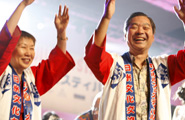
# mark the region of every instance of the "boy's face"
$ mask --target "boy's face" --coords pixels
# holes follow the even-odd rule
[[[20,38],[16,46],[16,47],[13,52],[12,55],[10,63],[16,71],[17,72],[22,72],[22,71],[30,66],[34,58],[35,54],[35,45],[32,39],[30,38]]]
[[[132,19],[128,28],[128,30],[126,36],[125,36],[131,52],[135,52],[139,51],[143,52],[147,52],[152,44],[154,40],[154,36],[151,24],[149,19],[145,16],[137,16],[133,18]]]

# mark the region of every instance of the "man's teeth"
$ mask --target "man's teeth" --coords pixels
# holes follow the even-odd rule
[[[31,60],[27,59],[22,59],[26,62],[29,62]]]
[[[134,40],[138,41],[143,41],[145,39],[141,38],[139,38]]]

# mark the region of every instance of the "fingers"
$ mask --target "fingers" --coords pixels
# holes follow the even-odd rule
[[[185,0],[179,0],[179,4],[181,8],[185,8]]]
[[[66,9],[66,5],[64,6],[63,15],[65,15]]]
[[[63,6],[59,5],[59,9],[58,16],[61,16],[61,11],[62,7]]]
[[[59,9],[58,16],[62,16],[60,15],[64,16],[68,15],[68,8],[65,4],[63,11],[63,14],[62,11],[62,7],[63,6],[59,5]],[[62,13],[62,14],[61,15],[61,13]]]
[[[185,4],[185,0],[180,1],[184,4]]]
[[[114,0],[106,0],[105,4],[106,3],[107,4],[109,2],[116,1]]]
[[[64,7],[63,14],[64,16],[68,15],[68,9],[66,5]]]
[[[179,10],[178,10],[177,6],[174,6],[174,9],[177,14],[179,14]]]
[[[106,0],[105,4],[107,4],[109,0]]]
[[[69,18],[69,14],[68,13],[69,9],[67,7],[66,12],[66,14],[64,14],[68,17],[66,18]]]
[[[57,14],[55,14],[55,16],[54,23],[56,28],[58,28],[57,25],[58,27],[59,20]]]
[[[181,6],[182,8],[184,0],[182,1],[183,0],[179,0],[179,6]]]
[[[55,16],[54,22],[56,23],[57,19],[57,18],[58,17],[56,13]]]
[[[175,6],[174,5],[174,9],[176,13],[180,20],[181,18],[181,21],[184,15],[184,13]]]
[[[108,5],[111,1],[112,0],[106,0],[106,3],[104,4]]]

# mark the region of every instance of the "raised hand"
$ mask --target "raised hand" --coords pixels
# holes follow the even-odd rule
[[[108,19],[111,19],[115,11],[115,0],[106,0],[105,5],[104,17]]]
[[[59,9],[58,15],[55,15],[55,25],[57,30],[57,34],[59,38],[60,36],[60,39],[66,39],[66,38],[65,34],[66,30],[69,20],[69,18],[68,9],[66,5],[65,4],[63,12],[61,15],[61,11],[62,7],[60,4]]]
[[[35,0],[23,0],[22,3],[24,3],[25,6],[27,6],[33,3]]]
[[[177,6],[174,6],[174,11],[175,9],[176,14],[181,21],[182,19],[182,21],[185,25],[185,0],[179,0],[179,5],[180,9],[177,8]]]
[[[8,28],[11,35],[12,35],[16,27],[21,16],[23,11],[26,7],[34,2],[34,0],[22,0],[21,2],[17,7],[13,13],[10,17],[7,23]]]

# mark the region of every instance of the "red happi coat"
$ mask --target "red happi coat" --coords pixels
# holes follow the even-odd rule
[[[56,46],[51,52],[48,59],[46,60],[42,60],[42,62],[40,62],[38,66],[34,66],[30,67],[25,70],[24,71],[26,81],[30,90],[30,92],[31,102],[33,107],[32,116],[32,120],[41,120],[41,111],[40,96],[44,94],[49,90],[65,75],[73,68],[75,64],[73,59],[67,51],[66,55]],[[13,74],[11,73],[12,69],[9,65],[11,58],[12,53],[18,41],[21,34],[19,27],[16,27],[16,28],[12,36],[11,36],[9,32],[6,24],[5,24],[0,33],[0,119],[4,120],[8,120],[9,118],[10,112],[14,112],[10,110],[12,94],[13,89],[11,84],[11,80],[8,85],[7,82],[8,77],[7,79],[8,74]],[[32,94],[37,94],[36,97]],[[9,79],[12,80],[12,78]]]

